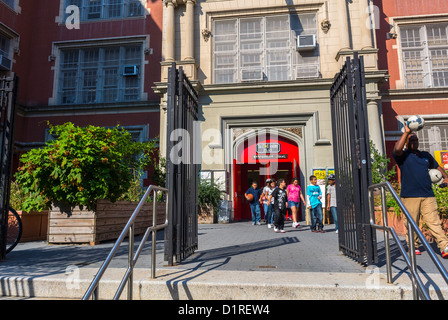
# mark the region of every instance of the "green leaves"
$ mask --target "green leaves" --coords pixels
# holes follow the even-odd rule
[[[376,148],[373,142],[371,140],[370,143],[371,166],[372,176],[372,180],[373,184],[377,184],[386,181],[390,180],[396,176],[396,171],[394,166],[391,170],[388,170],[388,166],[390,162],[390,160],[386,155],[382,155]]]
[[[131,134],[118,126],[112,129],[101,127],[89,126],[82,128],[76,126],[69,122],[62,125],[50,126],[50,134],[58,138],[48,141],[44,147],[31,150],[21,157],[21,165],[15,175],[16,182],[30,194],[23,202],[23,210],[41,210],[49,207],[52,202],[60,202],[72,205],[83,205],[93,209],[97,200],[103,198],[114,201],[126,192],[134,178],[133,172],[142,170],[150,164],[150,155],[156,147],[154,142],[141,143],[132,141]]]
[[[200,180],[198,191],[198,206],[204,208],[210,206],[214,208],[215,214],[218,210],[219,201],[221,200],[222,194],[218,187],[218,185],[210,181],[206,180]]]

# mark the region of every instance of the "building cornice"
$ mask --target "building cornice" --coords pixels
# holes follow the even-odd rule
[[[448,99],[448,88],[428,88],[418,89],[412,88],[414,89],[401,89],[381,90],[379,94],[383,99],[394,100],[411,100],[420,99],[429,100],[438,98],[442,98]]]
[[[61,116],[74,115],[105,114],[134,113],[159,112],[160,108],[160,101],[138,101],[140,102],[126,103],[100,104],[89,105],[91,104],[81,105],[48,105],[30,106],[18,105],[18,114],[25,117]]]
[[[236,92],[260,92],[273,91],[315,89],[327,89],[329,90],[334,81],[334,78],[322,78],[318,79],[307,79],[284,81],[258,82],[229,83],[225,84],[202,84],[198,81],[190,81],[201,94]],[[366,79],[370,82],[380,82],[384,81],[389,77],[386,70],[376,70],[374,71],[366,71],[365,74]],[[153,88],[154,92],[160,95],[166,94],[167,82],[157,82]]]

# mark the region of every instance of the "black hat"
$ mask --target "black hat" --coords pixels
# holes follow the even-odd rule
[[[335,175],[334,174],[330,174],[328,177],[328,180],[335,180]]]

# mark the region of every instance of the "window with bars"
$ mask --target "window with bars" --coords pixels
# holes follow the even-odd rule
[[[443,24],[431,24],[412,26],[404,26],[400,28],[400,32],[403,62],[403,67],[405,87],[408,88],[448,87],[448,23]]]
[[[448,150],[448,124],[435,124],[431,125],[427,125],[421,130],[416,133],[419,139],[419,149],[431,153],[434,157],[435,151],[442,150]]]
[[[305,78],[316,78],[320,76],[319,55],[318,47],[314,51],[298,52],[296,48],[297,44],[296,40],[298,35],[318,35],[316,14],[312,13],[295,15],[286,15],[218,20],[214,21],[214,46],[213,79],[214,83],[231,83],[249,81],[278,81]]]
[[[141,77],[139,71],[134,75],[129,75],[124,73],[124,68],[128,66],[135,66],[137,71],[141,70],[142,52],[142,45],[129,45],[127,46],[116,46],[73,49],[65,49],[61,50],[61,60],[59,76],[59,87],[58,98],[60,104],[73,104],[106,103],[132,101],[140,101]]]
[[[85,21],[103,19],[110,19],[128,17],[138,17],[144,15],[144,6],[141,0],[65,0],[65,7],[72,5],[77,6],[80,10],[81,21]]]

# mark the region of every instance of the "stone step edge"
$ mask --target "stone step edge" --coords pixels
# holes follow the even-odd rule
[[[411,281],[407,275],[402,275],[391,284],[387,284],[385,275],[378,273],[338,273],[259,271],[225,271],[203,270],[167,269],[157,270],[156,279],[150,279],[150,270],[137,268],[134,272],[133,300],[274,300],[281,299],[300,300],[304,299],[351,300],[413,300]],[[22,297],[66,299],[81,300],[98,269],[84,267],[64,273],[49,275],[21,276],[0,276],[0,297]],[[108,300],[112,299],[124,274],[125,270],[112,268],[107,270],[100,283],[99,292],[100,299]],[[430,291],[432,299],[448,298],[448,288],[439,274],[422,277]],[[126,287],[120,299],[126,299],[127,295]]]

